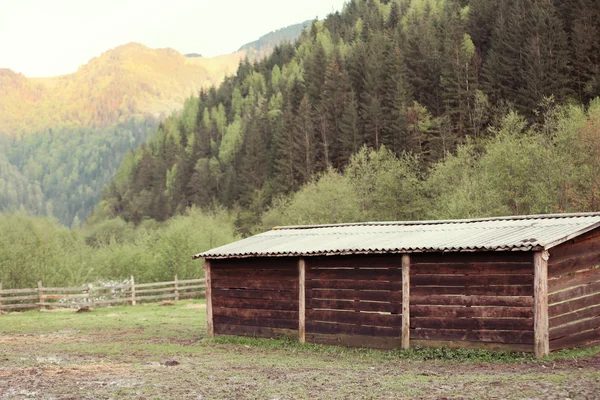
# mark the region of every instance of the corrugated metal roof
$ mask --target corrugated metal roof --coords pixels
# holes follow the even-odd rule
[[[328,225],[277,227],[270,231],[254,236],[195,255],[194,258],[232,258],[255,257],[308,256],[323,255],[434,252],[511,251],[535,251],[550,248],[600,226],[600,212],[593,213],[533,215],[476,219],[432,221],[376,222]]]

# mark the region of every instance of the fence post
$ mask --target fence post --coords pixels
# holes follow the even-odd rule
[[[409,254],[403,254],[402,257],[402,319],[401,342],[401,349],[410,349],[410,258]]]
[[[132,274],[130,278],[131,286],[131,305],[134,306],[136,305],[135,286],[135,282],[134,277]]]
[[[0,282],[0,316],[3,312],[2,311],[2,282]]]
[[[179,299],[179,293],[178,278],[177,273],[174,278],[175,296],[175,301],[178,301]]]
[[[38,291],[39,301],[40,311],[45,309],[44,302],[43,288],[42,281],[38,281]]]
[[[87,283],[86,288],[84,291],[86,296],[84,299],[84,301],[88,306],[90,302],[90,285],[88,284]]]

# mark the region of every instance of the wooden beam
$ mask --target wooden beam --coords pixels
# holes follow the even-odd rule
[[[410,256],[407,254],[403,254],[402,257],[402,319],[401,342],[401,349],[410,349]]]
[[[549,354],[549,329],[548,306],[548,265],[549,253],[546,251],[534,252],[534,350],[536,357],[541,358]]]
[[[205,269],[206,289],[206,302],[207,324],[207,337],[211,338],[214,337],[214,327],[213,318],[211,282],[211,269],[210,260],[205,260],[205,266],[204,264]]]
[[[306,331],[305,325],[306,321],[305,314],[306,316],[306,300],[305,295],[306,291],[305,287],[306,275],[306,267],[304,258],[300,257],[298,262],[299,278],[299,323],[298,328],[299,342],[304,345],[305,341]]]

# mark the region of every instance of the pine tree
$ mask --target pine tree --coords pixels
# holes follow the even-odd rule
[[[522,50],[523,58],[522,68],[524,81],[524,85],[520,88],[517,104],[525,115],[532,115],[532,111],[537,108],[544,97],[554,96],[560,103],[569,95],[568,84],[569,76],[567,36],[553,4],[547,1],[526,0],[527,22],[524,27],[525,39]]]
[[[403,150],[408,148],[406,142],[407,122],[406,118],[407,102],[408,96],[405,85],[406,85],[405,65],[399,45],[389,36],[385,43],[384,54],[384,60],[385,80],[383,86],[383,91],[382,104],[384,119],[382,134],[382,143],[389,149],[398,154]]]

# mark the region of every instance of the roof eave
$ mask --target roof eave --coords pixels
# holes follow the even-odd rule
[[[415,249],[383,250],[376,250],[354,251],[350,250],[344,251],[330,251],[298,253],[274,253],[240,254],[213,254],[201,253],[193,256],[192,259],[197,259],[201,258],[208,259],[233,259],[256,258],[299,257],[333,256],[356,255],[403,254],[426,253],[464,253],[487,252],[531,252],[544,250],[544,246],[522,246],[524,247],[500,248],[495,249],[487,248],[465,249],[450,249],[446,250],[430,249]]]
[[[591,231],[595,229],[600,227],[600,222],[597,222],[578,231],[570,234],[564,237],[554,241],[548,243],[543,246],[543,250],[548,250],[575,238]]]

